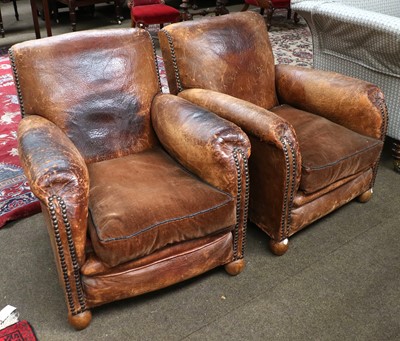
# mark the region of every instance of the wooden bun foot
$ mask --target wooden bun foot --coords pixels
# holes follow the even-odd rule
[[[285,254],[288,249],[289,245],[287,237],[285,240],[279,241],[279,242],[272,239],[271,238],[269,244],[271,252],[274,254],[278,256]]]
[[[235,276],[239,274],[243,270],[245,266],[245,262],[244,259],[240,259],[229,263],[224,266],[226,272],[230,275]]]
[[[371,198],[373,193],[373,189],[372,188],[367,191],[363,193],[357,198],[359,202],[363,203],[368,202]]]
[[[400,160],[393,160],[393,162],[394,170],[399,173],[400,173]]]
[[[68,320],[70,324],[71,325],[77,330],[82,330],[86,328],[90,323],[92,318],[91,310],[87,310],[83,312],[76,315],[69,314],[68,316]]]
[[[400,141],[395,139],[394,140],[392,146],[392,153],[394,170],[400,173]]]

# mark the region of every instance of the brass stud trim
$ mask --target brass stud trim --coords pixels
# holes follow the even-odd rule
[[[238,148],[233,148],[233,157],[237,171],[237,182],[238,186],[237,191],[236,216],[236,222],[234,232],[234,244],[233,246],[234,260],[243,259],[246,246],[247,221],[248,215],[249,189],[249,177],[248,162],[247,158],[245,154],[242,150]],[[243,161],[244,171],[244,180],[245,184],[244,191],[245,191],[244,198],[244,203],[242,203],[242,187],[243,179],[239,157],[239,153]],[[243,225],[242,234],[241,255],[238,254],[239,229],[241,222]],[[243,217],[241,221],[240,216],[242,204],[244,207]]]
[[[9,56],[13,73],[14,74],[14,78],[17,91],[17,94],[20,106],[21,116],[24,117],[25,115],[25,111],[24,106],[21,89],[20,84],[19,76],[17,70],[15,62],[15,58],[13,50],[10,48],[8,51]]]
[[[150,33],[146,30],[145,30],[147,33],[150,39],[152,45],[153,55],[155,63],[156,70],[158,82],[159,90],[160,94],[162,91],[162,86],[161,81],[159,68],[158,64],[157,57],[156,49],[154,40]]]
[[[175,79],[177,86],[178,92],[182,92],[184,90],[183,89],[180,77],[179,70],[177,65],[177,61],[174,47],[173,42],[173,40],[170,34],[166,30],[162,29],[161,32],[165,34],[167,38],[170,49],[172,60],[173,67],[174,71]]]
[[[77,260],[75,248],[72,233],[71,226],[68,219],[66,205],[62,198],[55,195],[53,195],[48,198],[48,204],[47,204],[50,214],[54,232],[58,255],[60,260],[65,290],[67,294],[67,301],[69,309],[72,315],[76,315],[85,311],[86,309],[85,297],[82,286],[80,275],[80,269]],[[73,273],[75,285],[77,292],[80,308],[76,309],[72,294],[71,284],[68,272],[65,253],[60,234],[60,224],[64,225],[67,237],[68,248],[73,267]],[[56,211],[56,205],[61,209],[62,223],[59,222]]]
[[[281,141],[285,158],[286,170],[285,188],[284,192],[283,205],[281,216],[280,241],[288,237],[290,233],[291,225],[291,213],[293,205],[296,174],[296,157],[294,148],[291,142],[285,137],[281,137],[280,140]],[[292,164],[290,161],[290,156],[292,159]]]

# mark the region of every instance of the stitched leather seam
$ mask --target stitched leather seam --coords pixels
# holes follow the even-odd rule
[[[353,157],[364,152],[374,148],[378,145],[378,142],[375,143],[375,144],[367,148],[365,148],[353,154],[342,158],[336,161],[323,166],[315,167],[306,166],[302,165],[302,168],[306,170],[316,170],[328,168],[332,166],[336,165],[341,162],[348,159]]]
[[[168,257],[160,259],[155,262],[148,264],[132,269],[112,274],[98,275],[96,275],[96,279],[97,278],[116,277],[117,276],[123,275],[127,273],[134,272],[140,270],[165,262],[167,262],[172,259],[176,259],[177,255],[172,255]],[[179,254],[179,257],[189,255],[213,245],[219,243],[224,236],[221,237],[209,243],[196,248],[195,250],[191,249],[183,252]]]
[[[110,242],[122,240],[126,240],[137,236],[143,233],[147,232],[152,229],[158,227],[162,225],[167,225],[167,224],[192,218],[200,215],[206,213],[214,211],[217,209],[227,205],[234,199],[231,198],[223,203],[207,209],[191,214],[176,218],[165,220],[164,221],[153,224],[139,231],[127,236],[121,237],[117,237],[113,238],[105,239],[100,238],[98,228],[93,219],[92,213],[91,215],[91,219],[96,229],[97,234],[100,241],[105,242]]]

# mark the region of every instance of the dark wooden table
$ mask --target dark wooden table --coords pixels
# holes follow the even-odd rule
[[[216,15],[216,16],[221,15],[228,14],[229,10],[225,7],[228,2],[228,0],[216,0],[215,8],[213,9],[208,9],[210,8],[197,10],[198,6],[194,2],[193,0],[180,0],[182,1],[180,7],[181,12],[182,20],[192,20],[194,15],[199,15],[204,16],[212,13]]]

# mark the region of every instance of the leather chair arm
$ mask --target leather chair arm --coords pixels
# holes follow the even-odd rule
[[[294,135],[293,129],[289,123],[274,113],[249,102],[215,91],[202,89],[188,89],[179,93],[179,96],[188,100],[215,113],[219,116],[234,123],[240,127],[248,134],[255,136],[261,140],[277,146],[281,146],[281,140],[289,131],[289,135]]]
[[[288,217],[287,210],[291,207],[293,198],[299,186],[301,177],[301,156],[296,135],[292,126],[286,121],[274,113],[246,101],[224,94],[209,90],[197,89],[183,90],[179,95],[195,103],[240,126],[248,135],[252,144],[252,155],[250,159],[251,199],[251,206],[250,215],[255,212],[254,217],[250,216],[251,220],[257,224],[277,240],[281,240],[280,231],[288,232],[290,224]],[[276,207],[274,214],[268,217],[269,225],[264,227],[262,222],[256,221],[256,217],[263,214],[266,206]]]
[[[84,257],[84,251],[87,229],[87,224],[89,177],[86,165],[80,153],[65,134],[55,125],[43,117],[32,115],[24,118],[20,123],[18,130],[19,156],[32,191],[41,202],[43,211],[46,207],[48,219],[49,229],[54,228],[54,224],[57,219],[61,239],[65,239],[65,244],[74,244],[78,263],[82,264]],[[60,231],[65,228],[71,230],[73,243],[67,241],[68,237],[65,232]],[[62,207],[65,203],[66,212],[62,212]]]
[[[367,82],[332,72],[287,65],[276,65],[276,88],[278,97],[281,104],[288,104],[299,109],[307,111],[324,117],[347,128],[364,135],[379,139],[383,139],[386,133],[387,125],[387,110],[383,94],[377,86]]]
[[[242,168],[242,163],[246,161],[250,154],[250,143],[245,133],[234,124],[223,119],[212,113],[176,96],[163,94],[158,96],[154,99],[151,111],[153,127],[160,141],[166,150],[182,165],[193,173],[212,185],[235,196],[237,195],[238,187],[237,188],[238,167]]]

